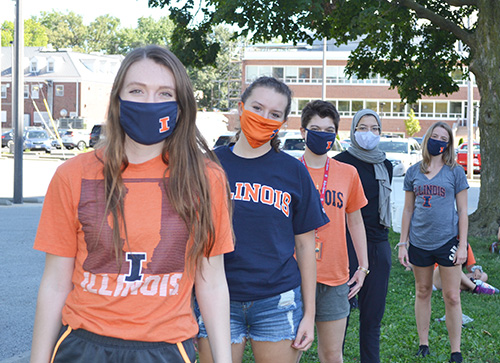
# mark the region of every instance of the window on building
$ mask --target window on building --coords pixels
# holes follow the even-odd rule
[[[265,76],[272,77],[273,75],[273,73],[272,68],[274,67],[268,66],[260,66],[259,69],[259,77]]]
[[[422,102],[421,101],[420,107],[421,105],[420,112],[420,117],[433,117],[434,111],[434,103],[431,101],[432,102],[426,101]]]
[[[450,103],[450,117],[461,117],[462,115],[462,102],[459,102],[453,101],[451,102]]]
[[[247,66],[246,69],[246,82],[249,83],[253,82],[254,80],[258,78],[259,67],[257,66]]]
[[[25,99],[29,98],[29,87],[30,86],[26,85],[24,87],[24,97]]]
[[[414,109],[413,110],[416,116],[420,116],[419,104],[417,103],[416,103],[409,105],[410,108],[408,110],[409,113],[410,109]]]
[[[352,103],[352,112],[354,113],[363,109],[364,107],[364,102],[361,100],[353,100]]]
[[[348,79],[345,73],[345,67],[341,66],[335,66],[337,67],[338,79],[338,83],[348,83]]]
[[[326,68],[326,79],[327,83],[337,83],[338,79],[338,67],[332,66]]]
[[[47,68],[47,72],[54,72],[55,68],[55,63],[54,59],[50,58],[48,59]]]
[[[378,102],[376,101],[366,101],[366,108],[369,109],[370,109],[378,113],[378,109],[377,111],[378,106]]]
[[[390,116],[391,112],[391,101],[387,100],[383,100],[379,101],[379,112],[385,116]]]
[[[320,67],[313,67],[312,70],[312,83],[322,83],[323,73],[323,69]]]
[[[6,85],[1,85],[1,97],[2,99],[7,98],[7,89]]]
[[[39,85],[32,85],[31,90],[31,98],[34,99],[38,99],[39,97],[39,93],[40,89]]]
[[[350,114],[350,101],[343,100],[339,100],[338,103],[338,109],[339,115],[344,116],[349,116]]]
[[[436,101],[435,104],[435,117],[440,118],[446,118],[448,115],[448,103],[446,102],[442,102]]]
[[[285,70],[285,82],[288,83],[297,83],[298,73],[298,67],[292,66],[286,66],[284,72]]]
[[[38,60],[35,58],[33,58],[30,62],[30,72],[38,72]]]
[[[55,90],[55,95],[58,96],[64,96],[64,85],[56,85]]]
[[[302,109],[311,101],[308,99],[299,99],[298,102],[298,112],[301,113]]]
[[[299,77],[298,82],[301,83],[309,83],[310,81],[310,75],[311,77],[310,71],[311,71],[310,67],[299,67],[298,71],[299,73]]]
[[[397,117],[405,117],[406,114],[405,109],[405,103],[399,102],[394,102],[393,100],[392,105],[392,116]]]
[[[281,81],[284,81],[284,68],[282,67],[273,67],[272,72],[273,77]]]

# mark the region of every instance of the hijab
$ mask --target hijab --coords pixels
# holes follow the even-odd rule
[[[350,136],[351,144],[347,151],[349,153],[358,159],[367,163],[374,165],[375,177],[379,184],[379,220],[381,224],[388,228],[391,226],[391,210],[390,201],[391,185],[388,171],[384,163],[386,156],[385,152],[379,150],[378,146],[371,150],[364,149],[359,146],[354,135],[357,126],[362,117],[369,115],[375,117],[381,131],[381,121],[378,115],[375,111],[368,109],[359,110],[354,116],[351,126]]]

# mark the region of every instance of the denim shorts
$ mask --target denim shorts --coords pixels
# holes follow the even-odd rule
[[[413,245],[410,242],[408,250],[409,262],[413,265],[421,267],[427,267],[435,264],[436,263],[441,266],[450,267],[454,266],[453,259],[454,261],[455,254],[458,248],[459,240],[455,237],[454,237],[444,245],[434,250],[424,250]]]
[[[297,332],[298,326],[303,316],[303,306],[300,286],[296,288],[272,297],[258,300],[245,302],[230,301],[230,309],[231,343],[236,344],[241,343],[246,339],[251,339],[257,341],[277,342],[284,340],[294,340]],[[206,338],[207,334],[204,323],[199,310],[197,302],[195,305],[195,312],[199,326],[198,338]]]
[[[350,307],[348,296],[350,288],[347,283],[337,286],[329,286],[321,283],[317,283],[316,292],[316,311],[315,322],[322,322],[339,320],[345,318],[349,315]]]

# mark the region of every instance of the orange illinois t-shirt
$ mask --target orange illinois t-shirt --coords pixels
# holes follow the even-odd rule
[[[176,343],[193,337],[199,329],[192,312],[192,298],[194,270],[188,273],[186,252],[191,243],[188,229],[167,199],[165,190],[168,186],[168,172],[166,188],[162,179],[166,168],[160,156],[141,164],[129,164],[123,174],[126,192],[124,209],[128,241],[124,243],[121,266],[116,261],[112,239],[112,218],[110,214],[105,215],[105,199],[101,157],[101,153],[92,152],[80,155],[66,162],[58,168],[50,184],[45,199],[34,248],[58,256],[75,258],[75,266],[72,277],[73,289],[69,294],[62,311],[62,321],[74,329],[85,329],[97,334],[129,340]],[[231,226],[227,203],[225,174],[215,163],[207,162],[207,173],[210,182],[212,210],[216,241],[211,257],[233,251]]]
[[[323,205],[330,222],[316,231],[317,265],[317,282],[330,286],[339,286],[349,281],[349,264],[346,240],[346,213],[353,213],[366,205],[367,201],[358,173],[353,166],[329,158],[329,175],[324,197]],[[307,168],[319,192],[323,184],[325,168]]]

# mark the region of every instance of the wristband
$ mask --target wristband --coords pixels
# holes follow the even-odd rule
[[[363,267],[359,266],[358,266],[357,270],[361,270],[363,272],[367,275],[368,275],[370,271],[368,271],[370,270]]]
[[[396,244],[394,248],[395,249],[396,249],[401,246],[403,246],[407,247],[407,242],[400,242]]]

